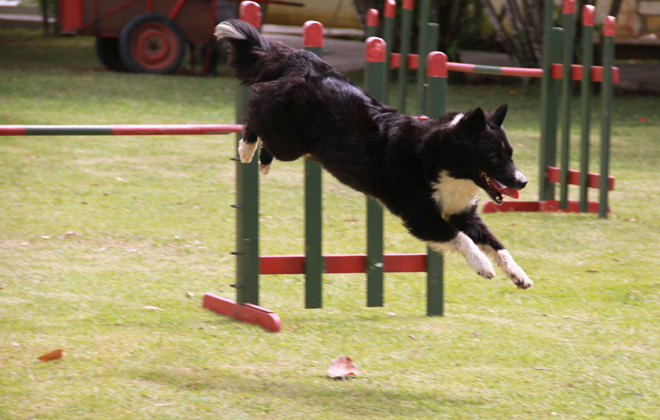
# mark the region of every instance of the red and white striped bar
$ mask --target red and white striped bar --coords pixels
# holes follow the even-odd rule
[[[506,76],[540,78],[543,76],[543,69],[537,68],[503,67],[471,64],[452,62],[447,62],[447,69],[450,71],[469,73],[488,74]],[[577,81],[582,80],[583,74],[583,65],[572,64],[571,79]],[[602,66],[592,66],[591,79],[594,82],[602,82],[602,78],[603,70]],[[558,63],[553,63],[551,70],[551,78],[556,79],[561,79],[563,65]],[[408,59],[408,67],[411,69],[417,69],[419,65],[419,56],[416,54],[409,54]],[[390,53],[390,66],[393,68],[400,68],[401,58],[399,53]],[[617,84],[620,79],[619,67],[612,67],[612,81]]]
[[[166,124],[164,125],[0,125],[0,136],[52,136],[65,135],[70,136],[93,135],[204,135],[220,135],[234,133],[242,133],[244,127],[239,124],[226,124],[220,125]]]

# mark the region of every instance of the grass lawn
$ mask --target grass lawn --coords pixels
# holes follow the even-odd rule
[[[612,215],[605,221],[592,214],[496,214],[483,217],[535,282],[535,287],[522,292],[501,274],[490,282],[472,273],[461,256],[449,255],[445,260],[446,317],[425,317],[425,275],[417,274],[387,275],[384,308],[366,308],[364,275],[326,275],[323,309],[304,310],[302,276],[262,276],[261,305],[274,310],[283,320],[283,331],[276,334],[203,310],[200,297],[209,291],[234,299],[234,217],[234,136],[116,137],[0,137],[0,418],[5,419],[243,419],[377,418],[382,419],[657,419],[660,408],[660,171],[660,97],[621,97],[614,102],[611,174],[618,180],[611,198]],[[91,37],[45,39],[31,32],[2,30],[0,34],[0,124],[220,123],[233,123],[235,81],[227,77],[154,76],[107,72],[96,61]],[[531,182],[520,198],[534,201],[538,193],[539,91],[535,86],[450,86],[450,109],[491,108],[508,101],[507,132],[516,149],[516,161]],[[262,254],[302,254],[302,162],[274,163],[270,174],[261,181]],[[365,197],[326,177],[324,181],[324,253],[364,253]],[[388,215],[386,219],[386,252],[422,252],[425,248]],[[326,369],[339,354],[352,357],[363,374],[345,382],[327,379]],[[34,358],[57,348],[66,351],[63,359],[44,363]],[[594,143],[598,142],[598,102],[594,103]],[[598,150],[594,146],[592,168],[598,170]],[[580,138],[576,122],[573,139]]]

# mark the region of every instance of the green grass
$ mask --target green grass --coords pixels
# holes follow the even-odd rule
[[[207,291],[234,298],[234,210],[234,138],[230,136],[126,137],[3,137],[0,145],[0,418],[79,419],[329,418],[570,419],[656,419],[660,410],[660,248],[660,186],[658,182],[660,99],[656,97],[616,97],[614,108],[611,172],[618,180],[611,198],[612,215],[606,221],[589,214],[499,214],[483,216],[536,284],[522,292],[501,276],[490,282],[475,276],[457,254],[446,257],[446,317],[425,317],[425,277],[420,274],[387,275],[385,308],[366,308],[364,275],[330,275],[325,278],[324,309],[303,310],[303,279],[299,276],[262,276],[261,304],[276,311],[283,320],[283,331],[275,334],[202,310],[199,299]],[[233,123],[234,80],[221,77],[150,76],[107,72],[96,62],[90,38],[42,38],[30,32],[2,30],[0,40],[0,124]],[[537,194],[538,88],[490,86],[450,86],[450,108],[491,107],[507,101],[511,107],[505,125],[516,150],[516,160],[531,182],[520,199],[534,200]],[[275,163],[269,176],[262,179],[262,254],[302,254],[302,163]],[[324,253],[364,253],[364,197],[327,177],[324,181]],[[420,252],[425,248],[388,215],[386,219],[387,252]],[[350,355],[364,373],[356,379],[343,382],[328,379],[324,373],[334,357]],[[45,363],[34,358],[58,347],[67,352],[62,360]],[[599,168],[596,146],[591,168]],[[594,114],[594,144],[599,122]]]

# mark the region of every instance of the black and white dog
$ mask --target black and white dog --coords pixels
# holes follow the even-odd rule
[[[266,40],[251,25],[239,20],[230,20],[217,25],[215,35],[231,44],[229,64],[242,84],[251,86],[252,98],[246,107],[244,138],[238,143],[241,162],[250,162],[261,139],[260,170],[266,175],[274,158],[290,162],[304,156],[318,162],[341,182],[354,189],[375,198],[401,219],[412,235],[426,242],[436,251],[459,251],[479,275],[489,279],[495,276],[493,265],[486,255],[490,256],[519,288],[530,288],[533,283],[491,232],[477,213],[477,194],[483,188],[496,203],[502,203],[502,194],[516,197],[528,181],[512,161],[512,149],[502,126],[508,105],[499,106],[492,114],[479,108],[463,113],[450,113],[438,121],[421,121],[411,116],[398,114],[396,110],[378,102],[325,62],[309,52]]]

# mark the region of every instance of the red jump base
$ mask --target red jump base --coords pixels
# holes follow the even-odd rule
[[[259,325],[272,332],[279,332],[281,329],[281,322],[280,317],[271,310],[255,305],[248,303],[244,305],[240,305],[233,301],[213,294],[205,294],[203,299],[202,306],[207,309],[220,314],[232,317],[240,321],[249,323]]]

